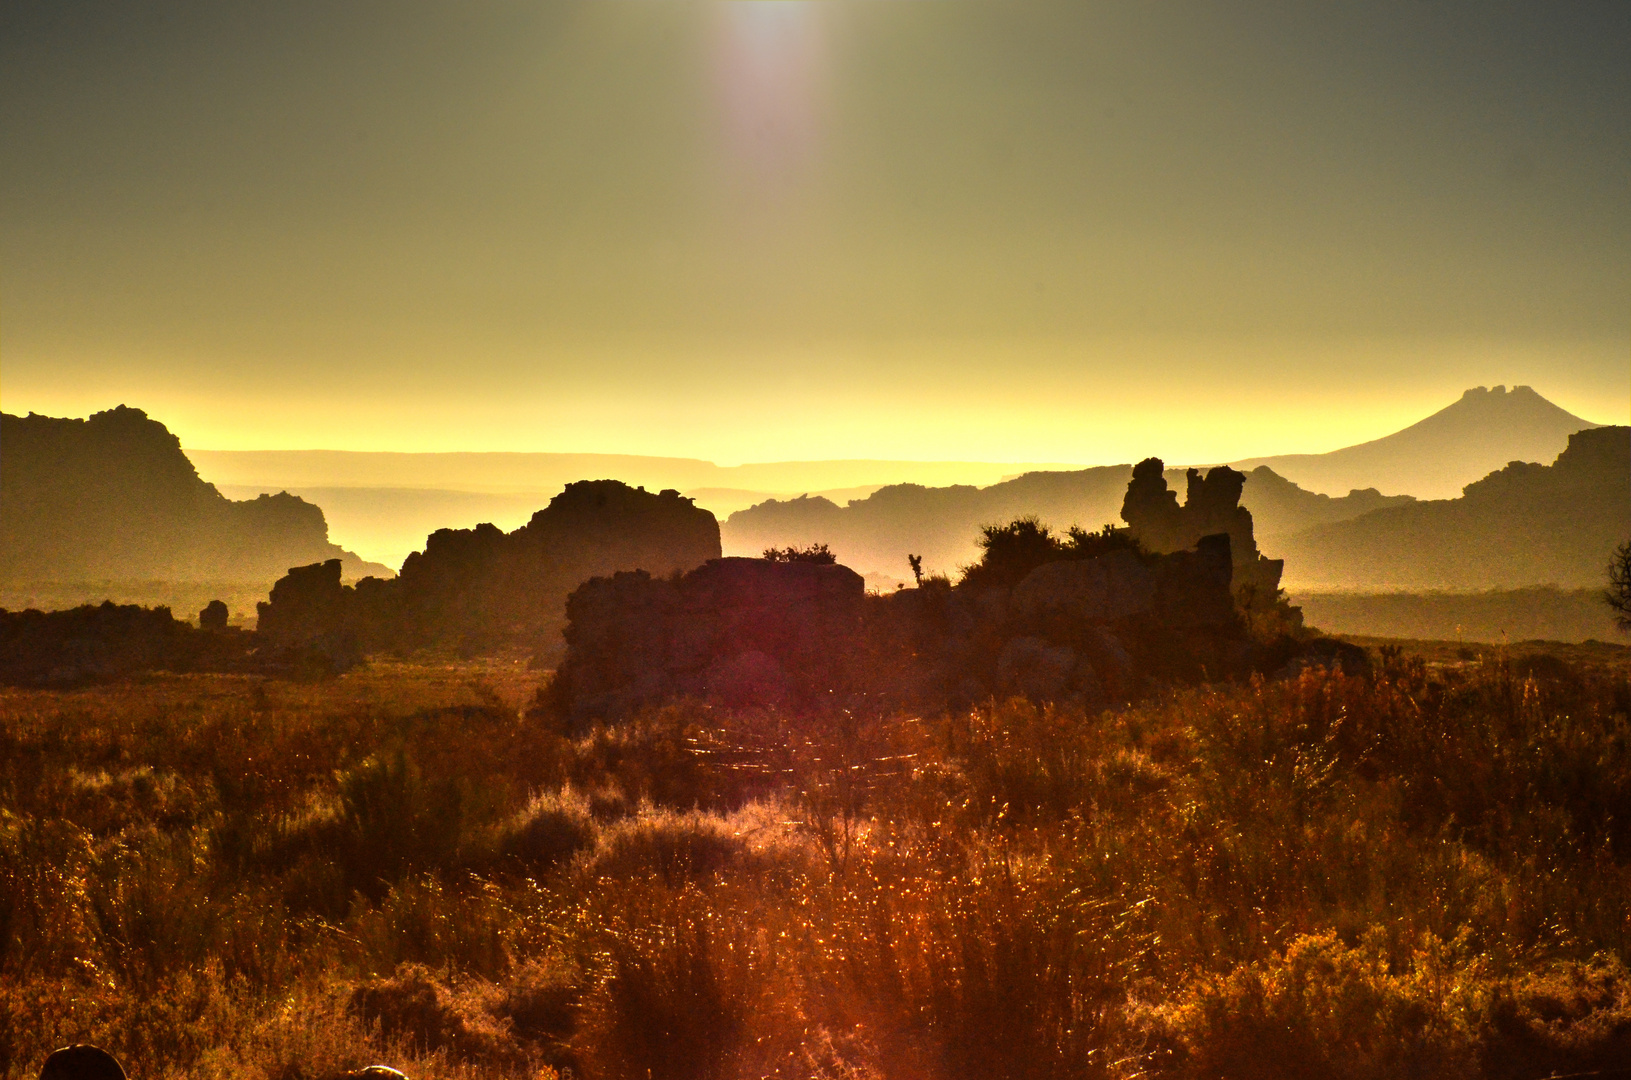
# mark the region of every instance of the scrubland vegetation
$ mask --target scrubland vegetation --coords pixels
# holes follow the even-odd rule
[[[514,664],[381,664],[318,684],[225,675],[168,676],[76,692],[0,691],[0,1066],[8,1077],[30,1076],[49,1049],[77,1039],[109,1046],[137,1077],[317,1077],[380,1060],[420,1077],[1178,1077],[1532,1077],[1624,1065],[1631,1046],[1631,686],[1624,671],[1575,666],[1544,656],[1437,666],[1387,651],[1365,677],[1325,671],[1183,690],[1101,713],[1002,701],[948,716],[742,713],[679,705],[569,737],[528,707],[537,681]]]

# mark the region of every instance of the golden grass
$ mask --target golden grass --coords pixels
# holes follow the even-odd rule
[[[1368,680],[1314,670],[1292,680],[1199,688],[1099,716],[1008,701],[950,717],[737,715],[682,705],[571,739],[523,711],[536,678],[515,664],[379,665],[323,684],[222,676],[166,677],[70,693],[0,691],[0,1073],[29,1077],[54,1045],[87,1040],[111,1047],[138,1077],[323,1078],[377,1060],[419,1077],[915,1077],[1528,1077],[1605,1068],[1631,1058],[1631,686],[1623,672],[1498,656],[1443,670],[1391,653]]]

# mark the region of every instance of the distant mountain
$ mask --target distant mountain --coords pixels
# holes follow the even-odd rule
[[[1457,402],[1419,422],[1386,437],[1322,454],[1285,455],[1247,459],[1232,464],[1245,472],[1263,465],[1306,489],[1336,494],[1363,487],[1436,499],[1453,498],[1467,484],[1512,461],[1549,461],[1562,451],[1572,433],[1598,426],[1558,407],[1527,386],[1468,389]]]
[[[469,452],[465,453],[356,452],[321,450],[277,451],[226,451],[190,449],[187,453],[203,477],[234,498],[285,490],[323,505],[335,541],[395,567],[435,529],[493,522],[508,530],[520,526],[568,483],[586,479],[613,479],[652,490],[677,489],[719,518],[770,499],[788,499],[803,493],[822,494],[841,501],[906,481],[928,484],[990,484],[1030,471],[1078,466],[1034,463],[882,460],[863,459],[768,462],[724,466],[700,459],[602,454]]]
[[[83,420],[0,414],[0,580],[61,582],[113,580],[224,581],[274,581],[292,566],[338,557],[349,576],[390,572],[330,543],[322,509],[288,494],[265,495],[250,501],[232,502],[199,478],[175,436],[140,410],[121,406]]]
[[[1065,472],[1034,472],[989,486],[926,487],[918,484],[895,484],[841,506],[821,496],[769,501],[731,515],[721,528],[726,554],[756,555],[766,548],[827,543],[843,563],[877,579],[907,577],[907,553],[923,555],[925,571],[952,573],[978,556],[974,542],[982,526],[1032,515],[1060,530],[1076,525],[1093,530],[1105,524],[1120,524],[1120,509],[1133,469],[1129,464]],[[1409,497],[1386,497],[1370,489],[1339,498],[1304,491],[1263,467],[1248,474],[1241,503],[1253,513],[1257,537],[1269,537],[1359,515],[1379,507],[1409,503]],[[1184,469],[1167,470],[1168,480],[1183,489]]]
[[[1351,520],[1313,527],[1263,545],[1267,555],[1286,559],[1286,588],[1431,589],[1490,589],[1552,584],[1565,587],[1603,587],[1613,547],[1631,538],[1631,426],[1596,427],[1574,434],[1552,466],[1515,462],[1467,486],[1461,498],[1423,502],[1377,510]]]
[[[1077,467],[1069,464],[852,459],[750,463],[726,466],[699,459],[605,454],[471,452],[467,453],[356,452],[321,450],[277,451],[230,451],[192,449],[187,452],[201,474],[217,485],[284,489],[309,488],[386,488],[501,493],[542,493],[546,499],[568,483],[588,478],[607,478],[656,490],[673,488],[690,494],[702,488],[730,498],[744,493],[783,494],[878,486],[903,482],[988,484],[1032,470]]]

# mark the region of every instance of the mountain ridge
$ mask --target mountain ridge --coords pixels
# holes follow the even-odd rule
[[[1550,461],[1563,451],[1574,432],[1603,426],[1570,414],[1524,384],[1510,390],[1499,386],[1469,388],[1456,402],[1398,431],[1376,439],[1320,454],[1275,455],[1242,459],[1229,464],[1245,472],[1263,465],[1308,490],[1336,495],[1362,486],[1431,499],[1455,498],[1464,486],[1513,461]]]
[[[1285,559],[1287,589],[1483,589],[1539,586],[1602,587],[1614,547],[1631,536],[1631,426],[1599,426],[1576,432],[1551,465],[1515,461],[1466,486],[1458,499],[1420,501],[1376,510],[1346,521],[1314,526],[1266,545],[1268,554]]]
[[[131,580],[212,581],[272,581],[293,565],[338,558],[350,576],[389,571],[329,542],[322,508],[283,492],[232,502],[199,476],[172,432],[140,410],[122,406],[80,419],[0,414],[0,506],[0,578],[9,582]]]

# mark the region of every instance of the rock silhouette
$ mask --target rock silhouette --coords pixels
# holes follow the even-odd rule
[[[69,687],[104,681],[152,670],[187,671],[241,670],[247,667],[252,637],[238,630],[205,631],[173,617],[168,608],[145,608],[108,602],[62,611],[0,611],[0,683],[40,687]]]
[[[39,1080],[125,1080],[126,1074],[117,1060],[105,1050],[91,1045],[79,1044],[59,1049],[48,1056],[40,1071]]]
[[[230,615],[229,609],[223,601],[217,600],[212,600],[199,613],[199,625],[200,629],[211,631],[224,631],[228,628]]]
[[[767,501],[731,515],[721,528],[726,552],[753,555],[765,549],[827,543],[841,561],[869,575],[912,581],[906,553],[919,555],[924,572],[953,573],[979,556],[973,540],[984,525],[1028,516],[1060,528],[1073,524],[1093,529],[1117,519],[1133,466],[1117,465],[1074,471],[1030,473],[982,488],[970,486],[928,487],[916,484],[892,485],[842,506],[819,496]],[[1413,502],[1409,496],[1386,496],[1370,488],[1338,498],[1306,491],[1263,467],[1247,475],[1240,503],[1252,511],[1259,539],[1358,516],[1375,509]],[[1183,483],[1184,473],[1167,469],[1168,482]]]
[[[329,543],[323,513],[318,507],[285,493],[234,503],[198,477],[175,436],[140,410],[121,406],[82,420],[0,414],[0,506],[0,581],[166,580],[171,581],[272,581],[290,565],[338,557],[349,575],[389,572]]]
[[[639,569],[663,576],[688,570],[720,555],[718,525],[712,515],[671,489],[653,494],[612,480],[571,483],[526,525],[508,534],[491,525],[432,533],[423,551],[410,555],[395,580],[366,578],[351,587],[341,585],[340,565],[333,561],[291,569],[259,608],[258,629],[271,640],[288,645],[330,643],[337,651],[444,644],[480,648],[519,643],[546,650],[557,646],[567,594],[589,577]]]
[[[1284,663],[1286,653],[1252,643],[1233,602],[1231,538],[1223,533],[1200,538],[1191,550],[1154,554],[1110,533],[1076,539],[1074,546],[1057,545],[1011,572],[967,575],[956,587],[944,580],[892,593],[866,595],[860,576],[844,566],[741,558],[720,559],[671,581],[633,572],[589,580],[568,600],[567,654],[541,704],[572,726],[617,718],[679,698],[698,698],[733,707],[809,709],[911,706],[931,709],[1016,693],[1042,700],[1071,698],[1095,702],[1142,692],[1154,680],[1195,678]],[[987,532],[1028,534],[1034,522]]]
[[[1285,562],[1262,557],[1253,534],[1253,514],[1239,504],[1247,477],[1226,465],[1211,469],[1203,476],[1198,469],[1188,469],[1186,499],[1180,507],[1175,493],[1168,489],[1162,460],[1150,457],[1136,465],[1120,511],[1132,537],[1152,552],[1169,553],[1193,547],[1204,537],[1223,533],[1229,537],[1233,563],[1233,584],[1237,593],[1273,598],[1276,594]]]

